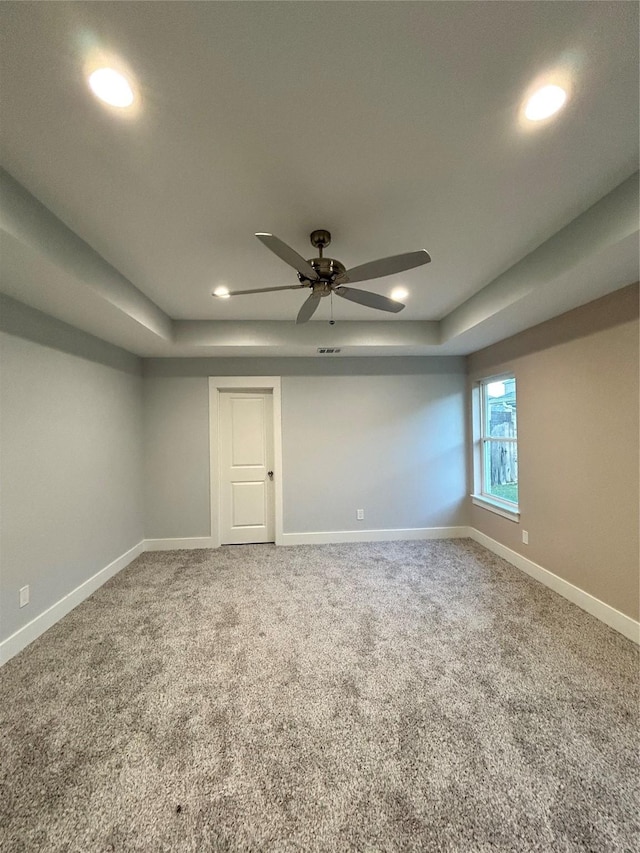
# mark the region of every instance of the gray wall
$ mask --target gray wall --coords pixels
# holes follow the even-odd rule
[[[209,406],[208,379],[203,377],[161,378],[149,377],[144,380],[144,449],[143,453],[144,499],[144,529],[146,538],[184,538],[210,536]]]
[[[464,375],[439,374],[423,376],[284,377],[282,390],[283,404],[284,532],[433,527],[467,524],[466,499],[464,413]],[[365,521],[356,521],[356,508],[365,509]]]
[[[0,469],[0,639],[6,638],[143,539],[141,462],[142,454],[142,409],[141,368],[139,359],[5,297],[0,302],[0,438],[1,442]],[[21,610],[18,606],[18,589],[29,583],[32,602]]]
[[[477,529],[634,619],[639,616],[639,423],[639,364],[638,285],[632,285],[478,352],[469,357],[470,382],[509,370],[516,375],[518,400],[520,525],[478,507],[472,507],[471,524]],[[521,530],[528,530],[529,545],[522,544]]]
[[[446,526],[467,524],[465,437],[465,364],[462,358],[423,358],[369,359],[353,358],[328,361],[317,359],[187,359],[153,359],[145,362],[145,534],[148,539],[208,536],[210,532],[209,483],[208,375],[282,375],[284,533]],[[365,509],[365,521],[356,521],[355,509]]]

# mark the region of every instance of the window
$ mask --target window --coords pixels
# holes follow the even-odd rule
[[[479,414],[477,421],[479,428],[479,463],[476,467],[476,489],[475,500],[488,508],[501,508],[508,517],[518,518],[518,461],[516,380],[514,375],[508,375],[482,380],[479,384],[478,394]]]

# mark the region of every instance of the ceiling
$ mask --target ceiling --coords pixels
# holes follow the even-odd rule
[[[239,355],[311,355],[320,346],[341,346],[343,355],[466,354],[638,279],[638,44],[638,4],[617,2],[392,2],[73,2],[0,4],[2,98],[0,138],[2,201],[0,291],[142,356]],[[333,308],[336,325],[329,326],[330,300],[325,298],[311,323],[296,327],[295,316],[306,294],[297,290],[216,300],[211,292],[221,284],[232,290],[296,284],[296,273],[253,237],[258,230],[274,233],[306,257],[316,256],[308,235],[316,227],[332,231],[330,255],[350,267],[384,256],[427,248],[433,263],[361,286],[387,296],[398,283],[409,289],[405,310],[395,316],[336,299]],[[135,77],[140,95],[137,109],[121,114],[100,104],[87,89],[83,68],[98,56],[119,64]],[[568,105],[553,119],[534,124],[522,120],[521,107],[526,93],[543,82],[558,82],[569,88]]]

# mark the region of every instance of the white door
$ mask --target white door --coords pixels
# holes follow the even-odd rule
[[[240,544],[273,542],[275,538],[273,464],[273,396],[270,391],[233,390],[220,392],[219,402],[220,544]]]

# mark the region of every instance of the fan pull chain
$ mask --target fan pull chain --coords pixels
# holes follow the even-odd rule
[[[330,317],[329,324],[334,326],[335,322],[335,321],[333,317],[333,290],[331,290],[330,295]]]

